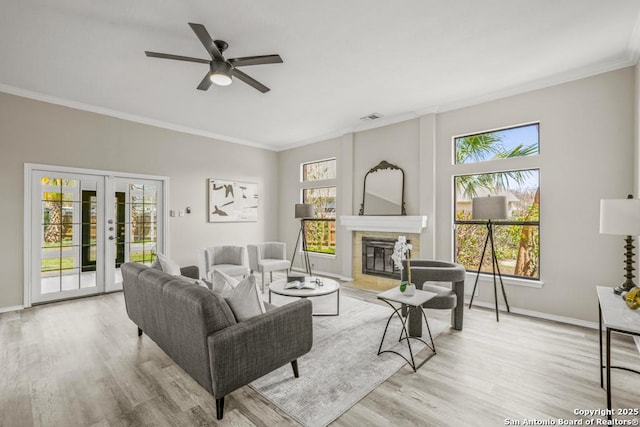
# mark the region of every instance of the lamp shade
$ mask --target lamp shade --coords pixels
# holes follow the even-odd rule
[[[506,196],[489,196],[487,197],[476,197],[472,199],[472,220],[486,220],[507,219],[508,217]]]
[[[626,198],[628,199],[604,199],[600,201],[600,233],[607,234],[635,236],[640,235],[640,199]]]
[[[295,217],[296,219],[305,218],[313,218],[314,213],[313,210],[313,205],[311,204],[296,204],[295,207]]]

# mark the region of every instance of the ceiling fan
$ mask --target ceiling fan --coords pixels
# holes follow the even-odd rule
[[[232,77],[235,77],[263,93],[267,93],[270,89],[264,85],[238,69],[237,67],[276,63],[282,63],[283,61],[279,55],[269,55],[255,56],[225,59],[222,53],[229,47],[227,42],[220,40],[213,40],[205,28],[202,24],[188,23],[211,57],[211,60],[188,57],[177,55],[145,51],[146,56],[151,57],[209,64],[210,70],[205,76],[196,89],[207,91],[212,83],[221,86],[226,86],[232,83]]]

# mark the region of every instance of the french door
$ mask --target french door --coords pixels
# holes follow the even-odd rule
[[[110,172],[92,171],[37,165],[25,165],[25,186],[29,191],[25,199],[25,206],[29,216],[29,225],[25,227],[25,242],[29,247],[25,254],[25,307],[32,304],[90,295],[122,289],[121,264],[129,261],[150,264],[156,252],[165,252],[165,226],[164,203],[167,178],[161,177],[126,176],[122,174],[115,176]]]

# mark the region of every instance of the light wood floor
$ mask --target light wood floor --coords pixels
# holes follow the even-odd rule
[[[244,387],[227,396],[224,421],[216,422],[214,399],[177,366],[147,337],[137,338],[135,325],[126,316],[122,292],[52,304],[0,315],[0,426],[196,426],[219,425],[248,426],[289,426],[298,424],[250,388]],[[446,426],[505,426],[505,419],[529,420],[597,418],[574,415],[573,410],[593,410],[606,408],[606,393],[599,385],[597,331],[514,315],[503,314],[497,324],[492,311],[475,307],[465,311],[464,332],[445,331],[436,338],[438,354],[416,373],[406,366],[334,422],[333,426],[395,425]],[[640,408],[640,375],[613,370],[613,408]],[[640,358],[633,342],[625,337],[616,337],[612,357],[618,364],[639,365]],[[342,294],[376,302],[373,294],[344,286]],[[428,315],[448,320],[448,311],[429,311]]]

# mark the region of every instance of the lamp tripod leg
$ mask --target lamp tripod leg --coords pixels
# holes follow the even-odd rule
[[[299,230],[299,232],[294,250],[292,256],[290,265],[289,270],[289,272],[291,272],[294,262],[298,247],[300,243],[301,238],[303,235],[303,226],[301,222],[300,232]]]
[[[497,270],[500,283],[503,297],[508,312],[510,313],[510,308],[506,294],[502,277],[497,258],[495,252],[493,252],[493,256],[496,270]],[[493,230],[492,232],[492,242],[493,240]]]
[[[493,236],[493,231],[492,233],[493,228],[490,220],[487,225],[488,231],[488,235],[490,239],[491,244],[492,260],[492,271],[494,290],[495,307],[496,315],[496,321],[499,322],[499,317],[498,300],[497,294],[496,271],[496,267],[497,259],[495,253],[495,248]]]
[[[307,249],[306,235],[304,231],[304,220],[302,220],[301,223],[302,246],[303,256],[303,262],[305,265],[305,272],[310,276],[312,275],[311,270],[311,266],[308,254]]]
[[[469,309],[471,309],[476,290],[481,269],[485,254],[489,240],[489,234],[487,234],[482,252],[478,269],[476,278],[471,296],[470,302],[469,305]]]

